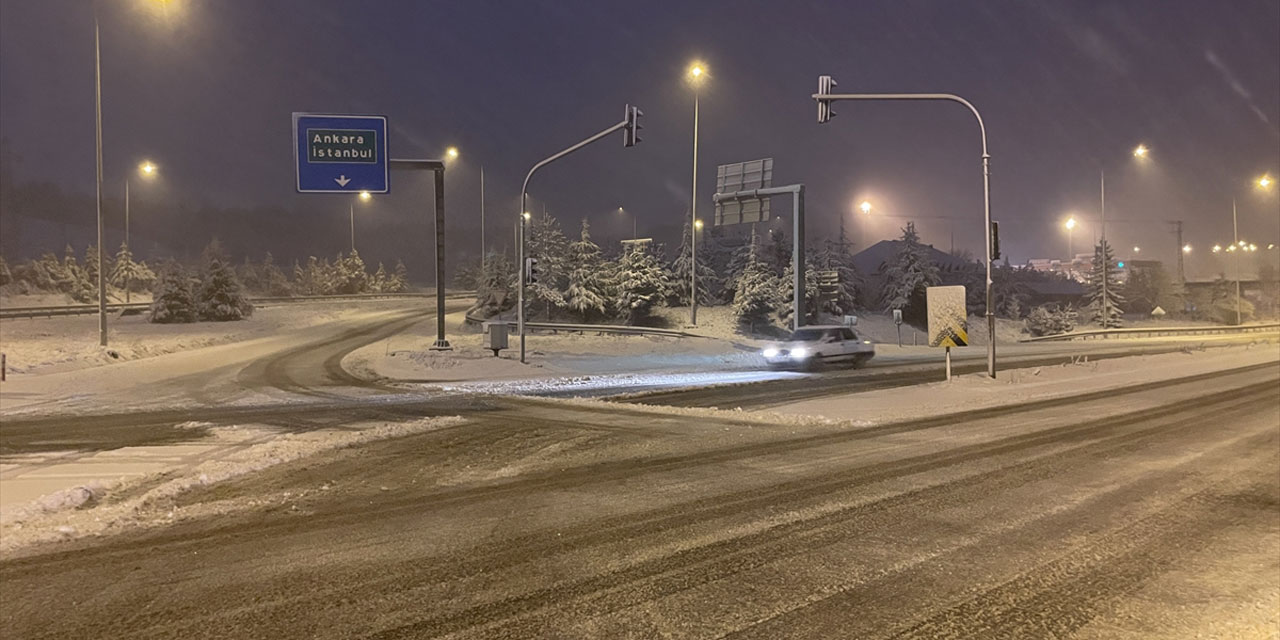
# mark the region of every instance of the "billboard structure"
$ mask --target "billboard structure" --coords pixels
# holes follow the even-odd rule
[[[717,169],[716,194],[726,194],[747,192],[770,187],[772,182],[773,158],[721,165]],[[715,201],[714,225],[717,226],[768,221],[770,214],[770,199],[766,196],[719,200]]]

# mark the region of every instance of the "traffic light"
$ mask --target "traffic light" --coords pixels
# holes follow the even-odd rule
[[[625,110],[624,147],[631,147],[643,140],[639,137],[639,132],[642,127],[639,120],[643,116],[643,112],[636,107],[626,105]]]
[[[828,122],[836,113],[831,108],[831,101],[818,97],[818,120],[819,124]],[[831,76],[827,75],[819,76],[818,83],[818,96],[832,95],[832,88],[837,84]]]
[[[999,236],[999,227],[997,221],[992,221],[990,230],[991,236],[991,253],[990,260],[995,261],[999,260],[1001,256]]]
[[[525,271],[526,279],[526,283],[531,285],[538,283],[538,271],[537,267],[538,259],[531,257],[526,259]]]

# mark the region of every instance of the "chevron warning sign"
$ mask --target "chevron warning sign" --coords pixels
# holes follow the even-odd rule
[[[969,345],[967,329],[966,295],[964,286],[940,286],[926,288],[926,299],[928,316],[929,347],[963,347]]]

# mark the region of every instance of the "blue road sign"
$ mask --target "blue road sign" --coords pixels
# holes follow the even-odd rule
[[[293,113],[297,185],[297,191],[303,193],[368,192],[385,193],[389,191],[387,146],[386,142],[387,120],[385,116],[326,115],[302,113]]]

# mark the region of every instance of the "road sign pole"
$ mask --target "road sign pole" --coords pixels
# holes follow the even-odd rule
[[[951,352],[951,347],[947,346],[949,347],[945,347],[946,378],[949,383],[952,379]]]
[[[443,164],[434,171],[435,185],[435,215],[436,261],[435,270],[437,313],[437,338],[431,349],[436,350],[451,350],[451,345],[445,337],[445,229],[444,225],[445,211],[445,201],[444,169]]]
[[[805,310],[804,303],[806,282],[805,277],[805,256],[804,191],[804,185],[798,185],[793,194],[793,318],[793,331],[799,329],[802,325],[802,316]]]

